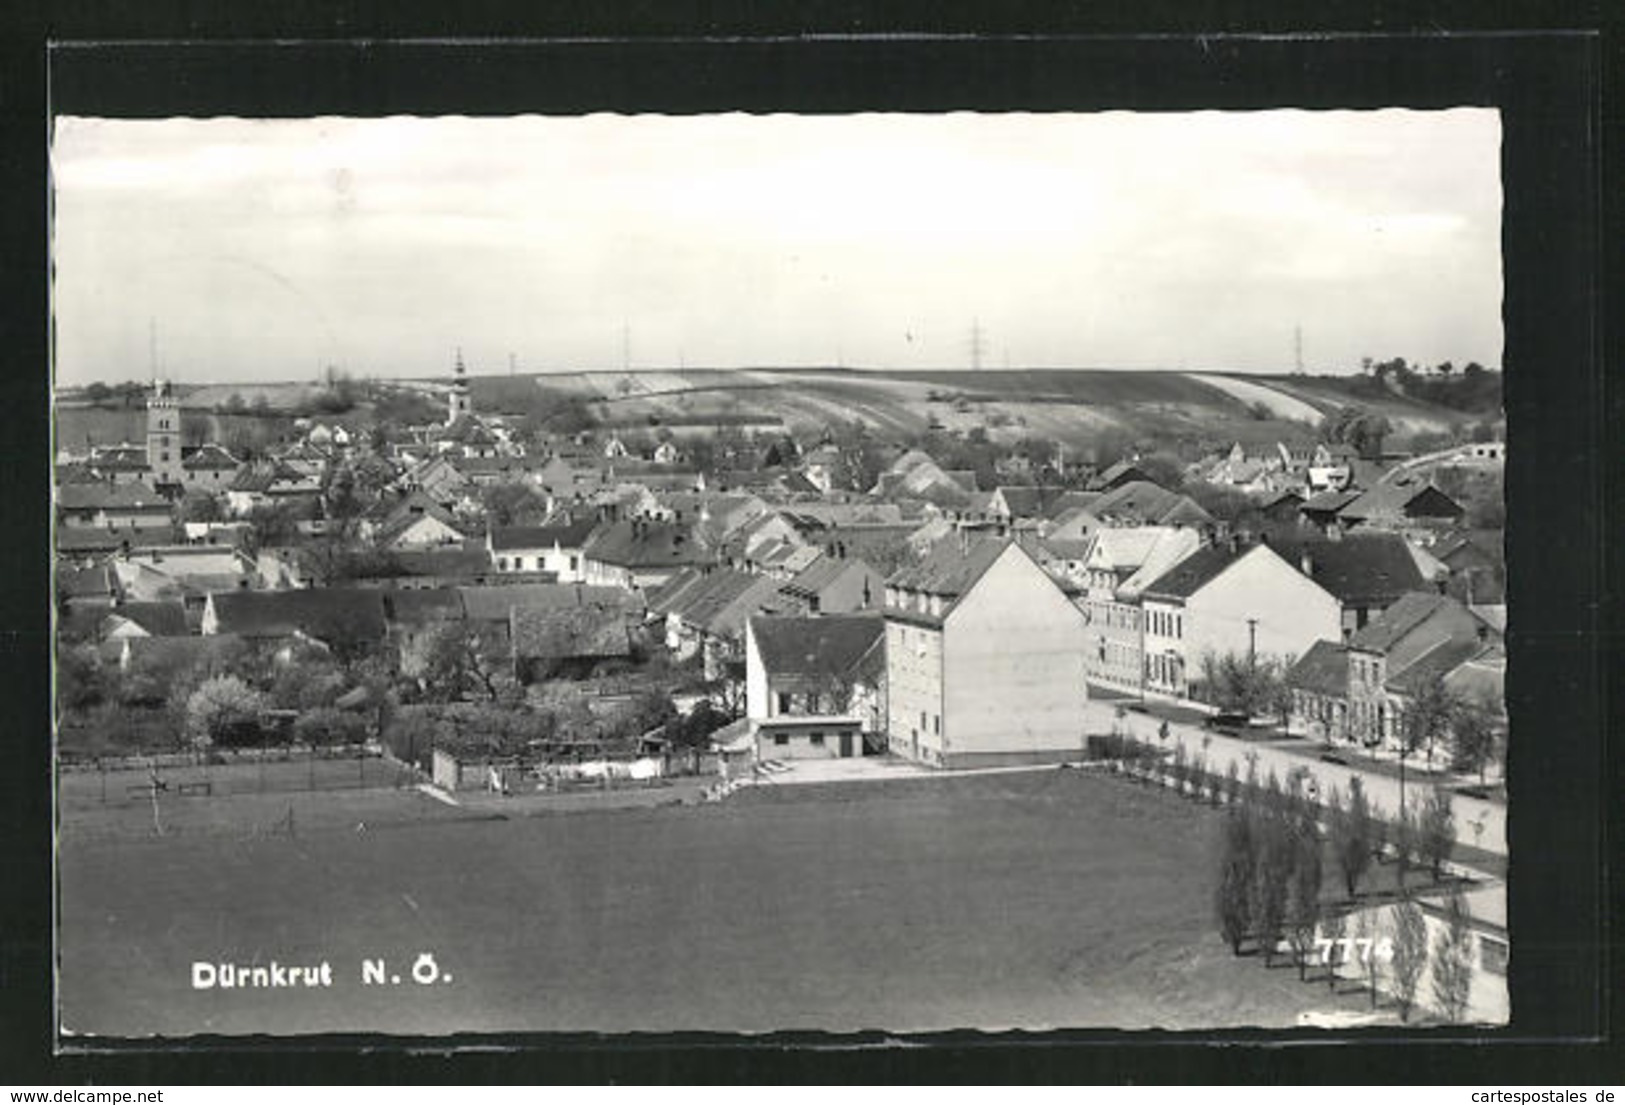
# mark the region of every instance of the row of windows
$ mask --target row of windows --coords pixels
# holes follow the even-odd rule
[[[1138,609],[1117,604],[1103,603],[1095,607],[1101,624],[1107,628],[1117,628],[1135,630],[1139,628]]]
[[[1160,654],[1148,656],[1146,662],[1148,680],[1156,685],[1173,688],[1179,687],[1183,672],[1183,664],[1179,657]]]
[[[825,735],[820,732],[812,732],[807,735],[810,744],[817,747],[822,747],[825,743]],[[774,735],[774,744],[781,747],[789,745],[789,735],[780,733]]]
[[[1156,610],[1147,610],[1145,614],[1147,621],[1147,630],[1148,634],[1179,639],[1183,638],[1183,617],[1181,613]]]

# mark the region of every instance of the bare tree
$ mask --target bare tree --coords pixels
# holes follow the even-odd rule
[[[1394,915],[1393,957],[1392,966],[1394,985],[1394,995],[1399,1004],[1402,1021],[1407,1020],[1415,1005],[1419,981],[1427,966],[1428,946],[1425,921],[1420,908],[1413,900],[1407,899],[1396,907]]]
[[[1338,978],[1338,969],[1341,963],[1336,949],[1343,947],[1339,943],[1344,937],[1347,930],[1345,915],[1337,912],[1329,912],[1321,922],[1321,931],[1323,939],[1330,942],[1331,951],[1327,957],[1327,981],[1329,987],[1335,990]]]
[[[1380,933],[1380,927],[1375,910],[1365,910],[1360,913],[1355,928],[1359,945],[1364,948],[1373,948]],[[1371,1006],[1374,1010],[1378,1005],[1380,993],[1379,984],[1380,959],[1376,954],[1367,954],[1360,958],[1359,962],[1370,996]]]
[[[1435,1004],[1443,1017],[1452,1024],[1465,1021],[1470,992],[1472,971],[1472,939],[1468,924],[1468,911],[1463,897],[1458,891],[1450,896],[1447,908],[1447,927],[1434,939],[1432,987]]]

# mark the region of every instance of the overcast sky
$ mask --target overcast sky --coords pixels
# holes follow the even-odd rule
[[[1297,326],[1309,371],[1352,371],[1364,356],[1501,364],[1500,127],[1494,110],[1441,112],[776,116],[242,120],[57,120],[53,149],[58,383],[149,377],[152,327],[163,374],[184,382],[312,379],[329,363],[361,376],[445,374],[459,346],[473,373],[555,370],[844,364],[850,367],[969,367],[974,324],[981,326],[984,366],[1292,370]]]

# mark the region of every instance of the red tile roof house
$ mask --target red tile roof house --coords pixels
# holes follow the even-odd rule
[[[877,613],[813,617],[757,616],[748,619],[745,636],[747,713],[759,760],[861,757],[869,747],[881,748],[886,668],[884,619]]]
[[[515,678],[526,685],[547,680],[588,678],[609,665],[630,664],[635,653],[630,629],[620,609],[600,607],[560,607],[551,609],[518,607],[511,609],[509,633]]]
[[[772,577],[721,569],[686,569],[649,595],[649,612],[665,618],[666,644],[675,659],[682,660],[699,654],[707,679],[719,678],[730,661],[743,662],[745,619],[778,603],[780,583]]]
[[[309,588],[279,591],[244,591],[212,593],[206,600],[201,630],[204,635],[233,634],[249,639],[280,641],[306,640],[331,645],[341,637],[362,641],[383,641],[387,631],[382,591],[369,589]]]
[[[918,564],[899,570],[886,580],[885,606],[887,675],[886,686],[888,747],[894,753],[919,762],[949,768],[1064,761],[1081,756],[1087,708],[1084,650],[1086,627],[1082,612],[1025,549],[1012,539],[961,535],[940,540]]]

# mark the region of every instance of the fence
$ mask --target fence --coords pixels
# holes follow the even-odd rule
[[[284,747],[226,752],[216,751],[205,757],[175,753],[143,757],[108,757],[93,761],[60,765],[57,794],[66,806],[119,805],[149,801],[155,790],[164,796],[179,799],[319,791],[335,791],[406,786],[417,780],[409,766],[383,756],[376,746],[355,745],[334,747]]]

